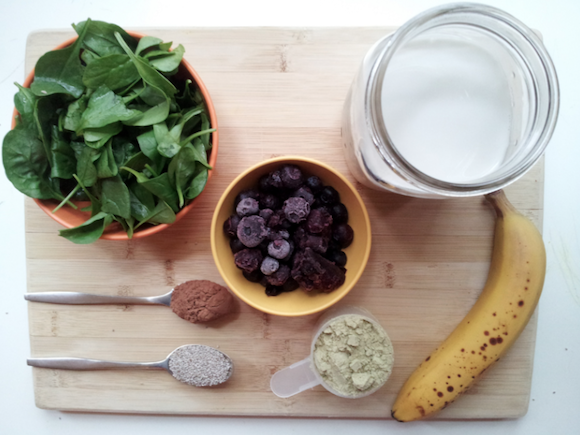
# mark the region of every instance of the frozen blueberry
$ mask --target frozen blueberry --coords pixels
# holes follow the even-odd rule
[[[294,252],[295,247],[295,243],[291,240],[289,240],[290,250],[289,254],[284,258],[283,257],[282,261],[287,262],[291,262],[292,256]]]
[[[260,196],[260,207],[263,209],[270,209],[274,210],[279,208],[281,204],[281,200],[279,197],[274,194],[270,193],[267,193]]]
[[[335,226],[334,227],[332,233],[332,239],[337,242],[342,249],[346,248],[352,243],[354,235],[352,228],[347,224],[340,224]]]
[[[285,230],[281,230],[276,233],[279,235],[279,238],[286,239],[286,240],[290,238],[290,234],[289,231]],[[277,240],[276,238],[275,240]]]
[[[331,237],[328,243],[328,249],[333,250],[338,250],[338,251],[342,249],[340,244]]]
[[[282,239],[278,239],[273,241],[269,243],[268,248],[268,254],[272,257],[281,260],[285,258],[290,254],[291,250],[290,243],[286,240]]]
[[[273,230],[271,228],[268,237],[268,239],[271,241],[283,239],[287,240],[290,236],[290,233],[286,230],[283,229],[279,230]]]
[[[263,257],[261,252],[257,249],[245,249],[240,251],[234,255],[235,265],[242,270],[251,273],[257,270],[262,262]]]
[[[333,222],[336,224],[347,223],[349,218],[348,211],[345,205],[339,202],[335,204],[330,207],[330,212],[333,218]]]
[[[264,174],[266,175],[261,176],[258,183],[259,190],[262,192],[271,192],[273,189],[271,185],[269,183],[269,174]]]
[[[263,260],[261,264],[260,269],[263,274],[267,276],[272,274],[278,270],[280,266],[279,261],[274,258],[267,256],[263,259]]]
[[[276,170],[269,173],[267,179],[266,184],[267,190],[271,191],[272,192],[282,188],[283,184],[280,171]]]
[[[330,261],[331,261],[336,265],[340,267],[344,267],[345,266],[347,261],[347,257],[345,252],[340,250],[328,249],[325,255],[325,259],[326,258]]]
[[[292,223],[298,223],[306,219],[310,212],[310,206],[307,201],[303,198],[299,197],[289,197],[284,203],[283,209],[286,219]]]
[[[311,191],[311,192],[315,194],[321,191],[323,187],[323,184],[319,177],[315,176],[310,176],[306,179],[305,183],[306,187],[308,187]]]
[[[324,205],[331,205],[336,203],[340,201],[340,197],[338,192],[333,187],[329,186],[325,186],[321,191],[319,197],[320,202]]]
[[[306,200],[309,204],[311,207],[315,200],[315,198],[310,189],[306,187],[301,187],[293,193],[292,196],[297,197],[301,197]]]
[[[235,214],[231,216],[224,222],[223,227],[224,232],[230,237],[236,237],[237,235],[237,228],[239,223],[241,219],[237,214]]]
[[[249,273],[245,271],[242,272],[244,277],[249,281],[252,282],[258,283],[262,280],[263,276],[263,275],[259,269],[257,269],[254,271]]]
[[[331,226],[333,222],[333,218],[329,212],[324,208],[319,208],[312,210],[307,219],[306,224],[306,228],[310,233],[317,234],[322,233],[323,231]]]
[[[243,217],[237,227],[237,236],[244,245],[251,248],[258,246],[265,238],[269,234],[263,218],[256,215]]]
[[[284,188],[289,189],[296,189],[302,185],[304,181],[304,177],[302,171],[297,165],[285,165],[280,169],[282,183]]]
[[[259,215],[259,216],[263,218],[265,222],[269,222],[269,220],[272,216],[274,213],[275,212],[271,209],[265,208],[267,209],[260,210]]]
[[[246,247],[239,239],[235,238],[231,238],[230,241],[230,246],[232,253],[236,254],[236,253],[242,251],[240,250],[246,249]]]
[[[236,207],[236,211],[239,216],[242,217],[258,214],[259,210],[259,204],[257,200],[253,198],[249,197],[241,200]]]
[[[267,256],[268,248],[270,241],[268,237],[266,237],[258,246],[257,248],[260,249],[264,256]]]
[[[290,277],[291,273],[291,269],[286,265],[280,265],[280,267],[273,273],[266,277],[269,284],[276,286],[282,286]]]
[[[283,287],[274,286],[270,284],[268,284],[266,285],[265,294],[268,296],[277,296],[284,292],[282,288]]]
[[[234,208],[235,206],[236,208],[240,201],[246,198],[252,198],[258,201],[260,197],[260,193],[255,189],[248,189],[239,193],[236,197],[234,201]]]
[[[268,222],[268,226],[273,229],[279,229],[286,228],[288,223],[285,215],[282,209],[281,209],[274,211],[274,213],[270,218]]]
[[[289,277],[283,285],[282,288],[283,292],[290,292],[295,290],[299,288],[300,286],[293,278]]]

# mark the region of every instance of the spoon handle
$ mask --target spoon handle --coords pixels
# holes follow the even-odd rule
[[[145,363],[119,362],[81,358],[31,358],[27,359],[27,364],[34,367],[55,369],[74,370],[91,370],[114,369],[165,369],[164,365],[165,361]]]
[[[163,302],[160,297],[137,297],[123,296],[101,295],[76,292],[44,292],[40,293],[26,293],[24,296],[27,301],[61,304],[132,304],[145,305],[154,304],[169,305]]]

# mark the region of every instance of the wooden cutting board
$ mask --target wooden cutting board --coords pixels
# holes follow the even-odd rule
[[[393,339],[396,363],[390,381],[374,395],[354,401],[338,398],[319,387],[288,399],[277,398],[268,388],[272,373],[308,356],[312,328],[318,316],[286,318],[263,314],[240,302],[238,312],[210,326],[193,325],[179,318],[163,306],[70,306],[29,303],[31,357],[71,356],[127,361],[152,361],[162,359],[180,345],[192,343],[208,344],[227,352],[235,361],[235,372],[228,384],[212,389],[196,389],[176,381],[164,371],[103,371],[85,372],[33,369],[36,404],[41,408],[71,411],[208,415],[274,416],[388,419],[397,391],[416,366],[444,339],[474,303],[486,279],[491,254],[494,214],[482,198],[439,200],[416,199],[371,190],[355,183],[367,206],[372,223],[373,243],[369,263],[361,280],[341,303],[367,307],[380,321]],[[201,75],[215,103],[221,133],[216,171],[196,207],[179,223],[151,238],[123,242],[101,241],[89,246],[77,246],[56,235],[59,227],[30,200],[26,200],[26,230],[28,291],[82,291],[102,294],[151,296],[164,293],[184,280],[204,278],[224,284],[212,260],[209,239],[210,220],[219,196],[235,176],[250,165],[272,156],[294,154],[316,158],[335,167],[352,180],[342,153],[340,121],[342,105],[353,76],[368,48],[393,28],[200,28],[192,29],[131,29],[185,45],[186,57]],[[475,387],[436,417],[444,419],[515,418],[526,413],[529,401],[537,318],[536,314],[515,346]],[[511,201],[541,228],[543,208],[543,161],[506,191]],[[70,32],[43,31],[29,35],[25,70],[30,71],[39,56],[74,34]]]

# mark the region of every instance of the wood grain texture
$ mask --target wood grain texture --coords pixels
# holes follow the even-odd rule
[[[232,357],[236,368],[230,382],[214,389],[196,389],[176,381],[165,372],[120,371],[81,372],[33,369],[36,404],[41,408],[89,412],[353,418],[390,418],[390,408],[400,387],[421,360],[439,344],[469,310],[484,285],[491,255],[494,214],[481,198],[440,200],[415,199],[371,190],[355,183],[367,206],[371,219],[374,240],[369,263],[363,277],[342,303],[367,307],[380,321],[393,340],[396,361],[392,377],[379,392],[355,402],[333,396],[320,386],[288,399],[278,399],[269,389],[270,375],[308,355],[312,328],[318,316],[287,318],[265,315],[240,302],[237,312],[209,326],[191,325],[162,306],[61,306],[29,302],[31,357],[70,356],[132,361],[157,361],[182,344],[197,343],[215,346]],[[26,232],[28,291],[82,291],[115,295],[157,295],[188,279],[208,279],[224,284],[211,257],[209,234],[211,216],[221,193],[237,174],[256,162],[276,155],[295,154],[316,158],[333,166],[351,179],[341,148],[340,112],[347,91],[359,63],[370,46],[393,28],[200,28],[196,29],[132,29],[186,46],[186,57],[200,73],[215,102],[220,131],[220,146],[216,172],[196,206],[183,220],[158,235],[128,242],[100,241],[90,246],[76,246],[56,234],[60,226],[39,210],[31,200],[26,200]],[[441,419],[516,418],[526,413],[529,400],[537,319],[536,314],[515,346],[470,391],[437,416]],[[511,201],[541,228],[543,208],[543,161],[506,191]],[[43,31],[29,35],[25,68],[29,72],[40,55],[71,36],[72,32]]]

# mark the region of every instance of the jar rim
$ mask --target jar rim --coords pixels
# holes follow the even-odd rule
[[[409,20],[388,37],[387,42],[372,66],[365,93],[365,106],[370,116],[367,120],[372,140],[382,158],[393,171],[410,183],[431,194],[449,196],[471,196],[488,193],[502,188],[516,180],[529,170],[543,154],[555,128],[559,110],[559,85],[554,65],[540,37],[523,23],[509,14],[494,7],[477,3],[451,3],[429,9]],[[520,164],[505,173],[484,182],[463,183],[443,181],[430,176],[414,166],[398,151],[387,130],[383,116],[380,98],[372,98],[382,93],[382,87],[388,64],[395,54],[405,43],[424,32],[434,28],[448,25],[469,24],[464,17],[487,17],[488,18],[507,26],[531,48],[542,68],[542,77],[548,93],[548,106],[546,114],[541,121],[540,133],[526,156]],[[530,72],[536,86],[536,74]],[[485,28],[489,33],[497,33],[493,29]],[[464,21],[455,19],[460,14]],[[538,121],[537,115],[534,119],[534,124]]]

